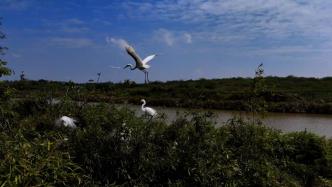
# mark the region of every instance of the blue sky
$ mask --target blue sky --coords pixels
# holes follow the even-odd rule
[[[290,75],[312,77],[332,76],[332,1],[328,0],[182,0],[151,0],[147,1],[129,0],[11,0],[0,0],[0,15],[3,19],[1,29],[8,37],[0,43],[10,48],[4,57],[8,62],[11,68],[18,72],[8,79],[18,79],[20,71],[24,70],[28,79],[41,79],[84,82],[90,79],[96,79],[98,72],[102,72],[101,80],[117,82],[128,79],[138,82],[144,82],[144,76],[143,72],[111,68],[132,63],[132,59],[118,46],[119,41],[125,40],[135,48],[142,58],[152,53],[160,54],[151,63],[150,80],[166,80],[235,77],[240,76],[244,77],[253,76],[255,67],[260,63],[264,63],[266,75],[281,76]]]

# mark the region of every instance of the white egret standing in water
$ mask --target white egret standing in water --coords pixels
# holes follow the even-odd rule
[[[141,103],[142,101],[143,103],[141,107],[141,109],[143,112],[151,117],[151,120],[154,116],[158,115],[157,114],[156,110],[150,107],[145,107],[146,103],[147,102],[143,99],[141,99]]]
[[[154,54],[148,56],[144,59],[142,60],[136,52],[132,46],[129,45],[125,47],[125,48],[127,52],[135,61],[135,66],[131,64],[127,64],[124,68],[124,69],[128,67],[132,70],[138,69],[144,72],[145,76],[145,83],[148,83],[149,81],[147,68],[148,70],[150,67],[150,65],[148,65],[148,61],[149,62],[157,56],[158,55]]]

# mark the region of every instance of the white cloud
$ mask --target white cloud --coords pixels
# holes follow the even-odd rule
[[[170,30],[163,28],[161,28],[154,31],[154,38],[155,40],[163,43],[168,46],[172,46],[176,44],[187,43],[187,44],[191,44],[192,42],[192,35],[186,32]]]
[[[0,1],[0,11],[1,9],[14,10],[24,10],[31,6],[33,3],[33,1],[31,0],[29,1],[25,0],[4,0]]]
[[[79,19],[75,18],[70,18],[72,19],[67,19],[62,21],[62,22],[55,24],[58,25],[60,31],[67,33],[82,33],[86,32],[90,30],[86,25],[85,22]]]
[[[157,36],[158,35],[157,37],[161,39],[166,45],[171,46],[174,44],[175,40],[175,39],[172,32],[168,30],[164,29],[160,29],[156,31]]]
[[[313,1],[305,0],[216,0],[207,1],[203,0],[182,0],[172,1],[162,0],[153,2],[140,3],[132,1],[124,1],[123,6],[126,10],[128,17],[137,19],[168,20],[166,21],[181,22],[187,24],[192,24],[193,32],[198,31],[202,33],[208,33],[225,34],[229,35],[232,33],[240,34],[242,36],[250,37],[254,36],[258,37],[262,36],[282,38],[293,37],[295,34],[297,37],[326,38],[332,41],[331,31],[332,33],[332,24],[330,23],[332,19],[332,1],[326,0],[317,0]],[[165,38],[171,38],[169,34],[165,33]],[[173,43],[168,40],[169,44]]]
[[[100,24],[105,26],[109,26],[112,25],[112,22],[109,22],[111,21],[96,18],[92,21],[94,22],[95,22],[95,23],[100,25]]]
[[[191,42],[192,44],[192,38],[191,34],[187,33],[184,33],[183,35],[186,43],[190,44]]]
[[[79,19],[75,18],[69,18],[71,19],[67,19],[63,21],[63,23],[71,25],[84,25],[85,23],[85,22]]]
[[[305,46],[301,45],[291,45],[291,46],[271,47],[263,49],[248,49],[248,52],[255,55],[262,55],[266,56],[279,55],[297,55],[304,56],[309,53],[319,53],[320,55],[323,53],[329,53],[329,55],[332,51],[332,48],[330,47],[322,49],[318,49],[314,47],[309,45]]]
[[[86,23],[83,21],[79,19],[75,18],[69,18],[71,19],[66,19],[59,21],[44,20],[44,24],[48,29],[51,32],[55,32],[59,33],[59,32],[67,34],[74,34],[85,33],[91,30],[88,28]]]
[[[107,43],[116,45],[121,48],[123,49],[128,46],[129,46],[128,42],[125,40],[121,38],[116,38],[108,37],[107,35],[106,40]]]
[[[21,54],[15,53],[16,52],[11,52],[10,54],[12,57],[18,59],[16,58],[21,58]]]
[[[85,38],[71,38],[65,37],[67,38],[58,37],[54,37],[49,39],[50,44],[53,45],[68,48],[79,48],[90,47],[94,46],[94,42],[92,40]]]
[[[156,39],[164,43],[169,46],[173,46],[175,42],[176,39],[175,38],[172,32],[166,29],[161,28],[156,31],[155,30],[155,35]]]

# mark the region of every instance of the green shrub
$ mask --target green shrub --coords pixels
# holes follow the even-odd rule
[[[67,143],[61,135],[57,134],[47,134],[43,135],[33,132],[27,132],[21,129],[9,134],[0,133],[0,180],[2,186],[78,186],[88,182],[88,178],[83,175],[83,170],[77,164],[73,163],[71,157],[66,150]]]
[[[50,105],[49,101],[43,104],[44,99],[28,100],[21,100],[3,109],[13,119],[0,126],[0,183],[5,186],[160,186],[330,186],[332,177],[332,145],[331,140],[306,132],[289,133],[284,134],[279,131],[266,127],[257,120],[249,122],[239,118],[234,118],[221,127],[216,128],[210,113],[196,114],[189,114],[181,116],[170,124],[166,124],[165,119],[161,116],[150,121],[146,116],[136,116],[134,112],[124,108],[119,108],[105,104],[91,104],[75,102],[71,98],[66,97]],[[67,115],[78,120],[78,128],[54,127],[54,120],[63,115]],[[23,108],[30,110],[25,112]]]
[[[288,168],[289,172],[300,178],[305,186],[313,186],[316,180],[320,177],[329,177],[331,174],[331,169],[328,164],[327,152],[325,144],[325,139],[314,134],[305,131],[303,132],[296,132],[285,135],[286,147],[285,151],[288,158]]]

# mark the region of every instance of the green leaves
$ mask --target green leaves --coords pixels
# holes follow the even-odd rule
[[[87,178],[81,173],[82,169],[70,160],[70,156],[65,151],[61,150],[61,146],[65,143],[62,136],[58,134],[46,134],[41,136],[37,134],[34,134],[35,138],[28,138],[26,130],[22,129],[23,130],[18,130],[8,134],[0,134],[0,144],[1,149],[0,154],[2,158],[0,162],[0,179],[2,185],[6,184],[6,186],[33,186],[37,185],[44,186],[51,186],[58,185],[67,186],[78,185]]]
[[[169,125],[161,118],[148,121],[143,117],[137,117],[134,112],[124,108],[119,108],[105,104],[89,104],[83,105],[67,97],[52,104],[48,103],[43,99],[17,101],[13,106],[6,108],[7,113],[12,113],[12,119],[0,127],[0,185],[12,186],[109,186],[219,186],[322,186],[330,184],[332,176],[331,164],[332,147],[331,141],[307,132],[283,134],[279,131],[235,117],[219,129],[210,121],[212,113],[193,113],[180,117]],[[54,128],[54,121],[57,117],[69,113],[79,121],[78,128],[70,131],[66,128]]]
[[[8,68],[6,66],[7,64],[8,63],[0,58],[0,72],[0,77],[5,76],[11,75],[12,71]],[[6,49],[7,51],[7,48],[0,45],[0,57],[3,55],[4,55],[5,51]],[[5,36],[1,31],[0,29],[0,40],[5,38]],[[1,17],[0,19],[0,27],[1,25]]]
[[[12,72],[9,68],[5,67],[7,63],[7,62],[4,61],[0,59],[0,77],[4,76],[8,76],[11,75]]]

